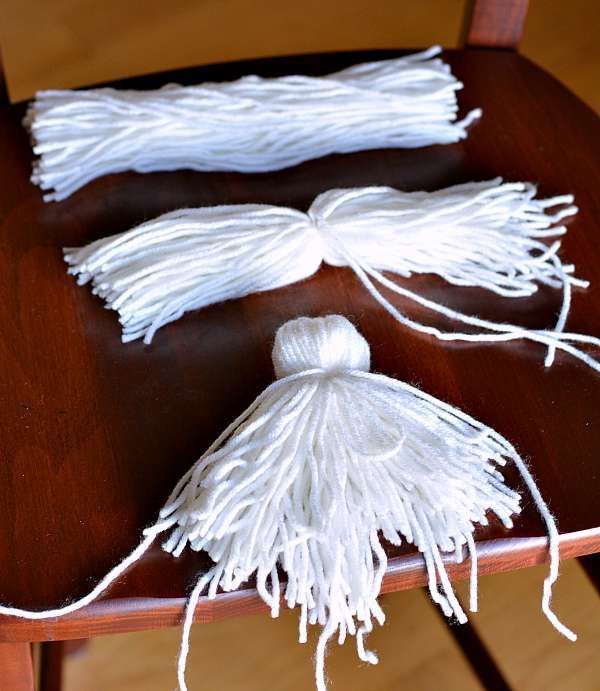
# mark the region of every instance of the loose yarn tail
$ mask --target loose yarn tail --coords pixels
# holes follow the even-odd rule
[[[566,234],[566,227],[555,224],[577,212],[571,194],[545,199],[535,199],[536,187],[526,183],[504,183],[499,178],[487,182],[459,185],[432,193],[403,193],[393,189],[380,187],[330,191],[318,196],[309,212],[324,239],[326,263],[349,266],[375,300],[403,325],[445,341],[488,343],[525,339],[547,345],[546,366],[553,364],[557,348],[571,355],[600,372],[600,363],[576,345],[600,346],[600,338],[564,331],[570,308],[572,287],[587,287],[589,283],[574,276],[574,265],[564,265],[558,255],[560,241],[547,246],[542,239]],[[435,273],[452,285],[481,287],[504,297],[518,298],[533,295],[541,284],[563,290],[562,303],[554,329],[531,329],[508,323],[496,322],[465,314],[417,294],[385,276],[383,270],[407,278],[414,273]],[[382,295],[376,283],[440,315],[478,329],[472,333],[446,331],[418,322],[402,313]]]
[[[441,341],[479,343],[497,343],[523,339],[546,345],[548,350],[544,363],[547,368],[553,364],[556,349],[559,349],[580,360],[595,371],[600,371],[600,363],[582,350],[576,347],[571,343],[579,343],[600,347],[600,339],[586,334],[568,333],[562,332],[571,298],[564,299],[556,330],[535,330],[508,323],[494,322],[459,312],[423,297],[386,278],[383,274],[370,267],[357,263],[350,255],[346,255],[349,265],[355,272],[365,287],[378,303],[384,307],[398,322],[418,332],[433,336]],[[420,323],[404,315],[380,293],[369,276],[390,290],[450,319],[493,332],[489,333],[476,332],[472,333],[450,332]],[[570,295],[570,289],[565,288],[565,295]]]
[[[554,519],[531,474],[524,462],[515,452],[513,460],[521,475],[547,528],[548,534],[549,568],[548,576],[544,579],[542,601],[542,611],[555,629],[573,643],[577,640],[577,635],[570,629],[562,623],[551,607],[552,593],[553,584],[557,581],[559,573],[560,553],[560,537]]]
[[[144,532],[144,538],[135,549],[104,576],[100,582],[87,594],[81,598],[64,606],[47,610],[36,611],[0,605],[0,615],[16,617],[32,620],[40,620],[61,617],[81,609],[94,601],[131,566],[137,562],[155,541],[157,534],[167,529],[165,525],[151,527]]]
[[[179,691],[188,691],[188,689],[185,677],[190,644],[189,644],[192,626],[196,609],[200,598],[207,585],[213,580],[217,571],[217,567],[215,566],[199,578],[190,595],[186,606],[182,631],[180,648],[178,657],[177,672]]]
[[[435,406],[439,415],[443,417],[447,413],[458,418],[484,436],[489,436],[496,446],[495,460],[502,465],[508,460],[514,463],[526,486],[540,516],[546,526],[548,538],[548,549],[549,571],[544,583],[541,604],[542,611],[553,627],[562,635],[572,642],[577,641],[577,635],[562,623],[551,607],[552,586],[558,580],[560,557],[560,537],[554,518],[537,485],[527,465],[511,443],[492,429],[487,427],[466,413],[400,381],[390,379],[382,375],[370,374],[368,378],[378,378],[387,385],[402,390],[410,390],[414,395]],[[470,580],[470,610],[474,612],[478,611],[477,583],[477,553],[472,533],[466,536],[466,543],[471,561]],[[436,579],[428,565],[430,580],[430,594],[448,616],[455,615],[461,622],[460,614],[438,601]],[[507,528],[512,528],[512,521],[506,516],[501,519]],[[502,480],[502,476],[498,473],[493,481],[494,485],[498,488],[498,480]],[[518,498],[518,494],[504,487],[503,491],[507,492],[513,497]],[[463,557],[462,550],[456,551],[456,560],[461,561]],[[359,378],[365,375],[355,373]]]
[[[43,190],[45,201],[61,201],[96,177],[125,170],[144,172],[189,168],[195,170],[257,172],[277,170],[332,153],[345,153],[373,148],[412,147],[451,143],[466,137],[466,128],[482,113],[478,108],[457,122],[457,92],[463,86],[437,56],[442,50],[437,46],[423,52],[403,57],[357,65],[323,77],[289,76],[267,79],[252,75],[230,82],[184,87],[173,83],[152,91],[119,90],[107,88],[76,91],[56,90],[38,92],[23,122],[32,137],[35,160],[31,181]]]

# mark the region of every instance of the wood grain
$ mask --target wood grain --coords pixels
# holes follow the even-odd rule
[[[369,649],[376,651],[380,658],[378,666],[365,665],[357,657],[353,640],[348,639],[343,646],[331,645],[328,650],[327,663],[328,687],[335,691],[386,691],[408,689],[412,691],[484,691],[451,637],[426,599],[421,589],[381,597],[381,603],[386,615],[386,624],[382,627],[377,626],[368,639]],[[218,622],[209,626],[198,625],[193,628],[187,678],[190,691],[209,689],[221,691],[311,691],[314,687],[314,652],[319,627],[313,627],[306,645],[298,645],[298,612],[284,608],[277,620],[263,614]],[[66,661],[64,691],[171,691],[176,683],[175,667],[180,638],[180,628],[95,637],[86,656]],[[575,687],[579,691],[592,690]]]
[[[600,551],[597,456],[600,445],[600,392],[597,375],[562,354],[550,371],[542,368],[543,350],[527,343],[493,346],[444,345],[406,330],[375,305],[348,270],[327,268],[303,283],[195,312],[161,330],[152,346],[120,344],[117,318],[65,275],[60,249],[118,232],[155,215],[181,206],[262,201],[305,209],[317,193],[335,186],[388,184],[404,189],[431,189],[499,174],[511,179],[540,180],[542,195],[574,191],[581,209],[564,242],[563,253],[593,285],[575,294],[570,329],[600,334],[600,252],[594,227],[599,210],[599,128],[596,116],[541,69],[510,51],[450,51],[447,58],[466,86],[460,97],[463,110],[481,104],[485,116],[464,143],[415,151],[376,151],[321,159],[279,173],[258,175],[193,173],[123,174],[97,180],[62,203],[46,205],[28,181],[32,155],[20,123],[22,107],[0,108],[3,154],[0,193],[0,444],[0,509],[9,519],[0,537],[0,601],[41,609],[81,595],[138,542],[143,527],[151,523],[172,486],[216,435],[273,379],[270,354],[274,330],[290,317],[338,312],[350,316],[371,343],[374,369],[410,382],[472,414],[510,439],[528,459],[560,526],[565,557]],[[176,560],[155,548],[99,602],[68,619],[35,623],[6,618],[0,622],[0,640],[49,640],[175,624],[179,621],[186,592],[207,564],[205,555],[187,554]],[[454,288],[425,275],[409,280],[410,287],[459,309],[495,319],[542,326],[553,323],[560,301],[555,291],[543,290],[528,300],[501,300],[484,291]],[[390,56],[391,52],[353,52],[227,64],[134,80],[136,86],[155,86],[174,79],[185,83],[236,77],[254,71],[267,75],[295,72],[321,74],[361,60]],[[479,532],[482,571],[487,573],[539,563],[545,556],[544,530],[529,500],[511,533],[494,524]],[[252,588],[200,605],[198,619],[204,622],[262,608]],[[420,559],[408,547],[396,554],[385,584],[385,591],[413,587],[424,582]],[[424,320],[431,316],[398,299],[399,307]],[[448,567],[455,579],[463,576],[465,566]],[[507,470],[508,481],[520,487],[514,470]]]
[[[465,45],[472,47],[484,47],[517,49],[523,33],[528,7],[528,0],[471,0],[468,4],[466,15]]]
[[[0,49],[0,106],[6,105],[8,102],[8,96],[6,80],[3,61],[2,56],[2,52]]]

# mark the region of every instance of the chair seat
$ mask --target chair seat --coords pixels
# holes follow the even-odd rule
[[[29,183],[32,154],[22,125],[23,105],[0,108],[0,326],[0,511],[4,519],[0,539],[0,601],[42,609],[82,595],[137,543],[175,483],[224,427],[274,379],[270,354],[275,328],[293,316],[341,313],[352,318],[371,345],[374,370],[408,381],[464,410],[506,436],[530,462],[540,488],[558,520],[564,557],[600,551],[600,377],[582,364],[560,352],[552,369],[543,368],[543,349],[526,341],[503,345],[447,345],[405,329],[371,299],[350,270],[325,267],[304,283],[199,310],[160,330],[149,348],[138,342],[122,345],[116,314],[66,275],[60,248],[85,244],[177,207],[252,202],[274,203],[305,209],[319,192],[335,187],[389,185],[406,190],[432,190],[457,183],[494,177],[539,181],[542,196],[573,192],[581,209],[563,243],[562,254],[592,286],[575,292],[568,329],[600,335],[600,238],[597,227],[600,210],[600,126],[594,113],[550,76],[517,53],[488,50],[456,50],[445,54],[455,73],[467,86],[458,94],[462,112],[481,105],[484,114],[463,143],[415,150],[386,150],[331,156],[276,173],[252,175],[190,172],[112,175],[95,181],[61,203],[44,204],[39,190]],[[37,622],[0,619],[0,640],[48,640],[171,625],[179,622],[187,591],[208,562],[206,555],[187,552],[177,560],[155,547],[96,603],[62,620]],[[406,280],[411,288],[467,312],[538,327],[552,326],[560,304],[560,292],[545,288],[529,299],[502,299],[483,290],[453,287],[428,275]],[[172,80],[187,83],[236,78],[252,72],[270,76],[294,73],[323,74],[361,61],[391,57],[398,52],[374,51],[301,56],[232,63],[128,80],[118,85],[152,89]],[[545,531],[526,493],[523,511],[511,532],[494,523],[477,531],[481,574],[527,566],[545,560]],[[394,552],[383,590],[396,590],[424,584],[422,560],[409,545]],[[201,602],[197,615],[203,621],[264,608],[250,583],[245,590]],[[395,296],[392,301],[412,316],[446,328],[455,326]],[[447,566],[452,578],[466,577],[468,564]],[[511,468],[506,473],[511,485],[521,487]]]

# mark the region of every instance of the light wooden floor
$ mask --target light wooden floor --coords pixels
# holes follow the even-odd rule
[[[480,582],[480,613],[470,617],[514,691],[598,691],[600,687],[600,600],[577,562],[564,562],[555,597],[556,610],[580,636],[575,645],[560,637],[543,617],[538,606],[545,567],[481,578]],[[484,691],[423,591],[417,590],[385,596],[383,602],[388,620],[383,628],[375,630],[368,642],[380,657],[380,664],[373,668],[357,661],[350,639],[343,648],[332,644],[327,665],[333,691]],[[278,621],[264,614],[194,627],[188,677],[190,691],[312,691],[314,637],[303,647],[296,642],[297,614],[287,610]],[[71,658],[67,663],[65,691],[166,691],[176,687],[175,665],[180,632],[177,628],[93,639],[86,653]],[[465,584],[458,585],[463,602],[467,601]]]
[[[208,62],[264,55],[364,47],[421,46],[438,42],[448,46],[456,45],[464,0],[432,0],[413,2],[390,0],[303,0],[302,4],[275,0],[169,0],[50,0],[1,0],[0,5],[0,41],[12,100],[28,99],[38,88],[76,86],[124,76]],[[556,606],[566,622],[580,633],[578,644],[570,644],[556,634],[538,611],[543,568],[481,578],[481,612],[472,619],[514,691],[600,691],[600,601],[576,562],[563,564],[563,575],[556,592]],[[380,654],[381,664],[373,669],[357,662],[350,640],[343,649],[333,645],[327,662],[333,691],[476,691],[481,689],[450,635],[421,590],[386,596],[384,602],[389,622],[371,635],[370,644]],[[313,641],[303,647],[296,643],[296,614],[287,612],[277,621],[261,615],[195,628],[189,666],[190,691],[311,691]],[[600,110],[598,0],[532,0],[521,51],[557,76],[590,105]],[[179,629],[96,638],[84,654],[70,658],[66,667],[66,691],[163,691],[174,688]]]

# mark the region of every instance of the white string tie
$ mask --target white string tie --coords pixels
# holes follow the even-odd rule
[[[402,192],[386,186],[332,190],[317,196],[306,214],[290,208],[254,204],[234,205],[172,211],[122,234],[100,239],[85,247],[65,249],[65,258],[80,285],[91,281],[94,293],[104,299],[108,308],[118,311],[124,343],[142,337],[149,344],[160,327],[179,318],[187,311],[300,281],[314,274],[322,263],[350,267],[373,298],[404,326],[444,341],[488,343],[527,339],[547,347],[546,366],[553,364],[556,349],[568,353],[598,372],[600,364],[578,346],[600,344],[599,338],[565,331],[573,287],[586,287],[589,283],[574,276],[574,266],[560,261],[560,241],[546,242],[567,232],[562,220],[578,212],[571,194],[537,200],[535,186],[528,183],[505,183],[499,178],[484,182],[462,184],[434,192]],[[452,285],[482,288],[506,298],[532,297],[540,285],[562,290],[562,303],[554,328],[531,329],[508,323],[499,323],[463,313],[415,293],[383,271],[405,280],[416,274],[436,274]],[[417,321],[399,311],[380,291],[383,287],[466,327],[469,331],[446,331]]]
[[[559,535],[553,518],[525,464],[512,445],[498,433],[459,410],[403,382],[370,372],[370,350],[366,341],[345,317],[333,315],[322,318],[300,318],[286,323],[277,331],[272,358],[277,379],[222,433],[178,483],[139,546],[84,597],[61,608],[36,612],[2,606],[0,614],[35,619],[55,618],[81,608],[96,598],[148,549],[158,535],[167,534],[162,547],[177,558],[185,548],[207,551],[215,565],[199,577],[186,606],[178,668],[179,690],[186,691],[185,671],[194,612],[201,597],[216,598],[218,590],[234,591],[254,576],[258,594],[277,617],[281,602],[300,609],[299,641],[306,642],[308,625],[322,626],[316,653],[316,689],[326,690],[325,657],[328,640],[337,633],[338,642],[355,635],[358,657],[369,664],[377,664],[377,655],[365,648],[365,638],[375,623],[384,624],[385,616],[377,601],[388,562],[382,541],[397,545],[408,541],[423,555],[431,596],[447,616],[467,621],[447,574],[444,560],[471,557],[471,610],[477,610],[477,560],[473,536],[476,525],[487,525],[490,513],[511,529],[513,516],[520,511],[520,495],[506,485],[499,468],[511,460],[519,471],[548,530],[550,572],[544,583],[541,608],[555,628],[572,641],[576,636],[558,620],[551,608],[552,585],[558,576]]]
[[[456,93],[464,85],[451,74],[449,66],[436,56],[442,51],[438,45],[428,50],[399,58],[360,64],[323,77],[295,76],[264,78],[252,75],[230,82],[184,86],[169,84],[158,90],[141,91],[104,88],[78,91],[56,90],[38,92],[23,122],[31,136],[36,156],[31,181],[45,191],[45,201],[60,201],[99,176],[127,170],[142,172],[179,170],[262,172],[277,170],[329,154],[391,147],[408,148],[456,142],[466,137],[466,128],[482,114],[478,108],[459,121]]]

